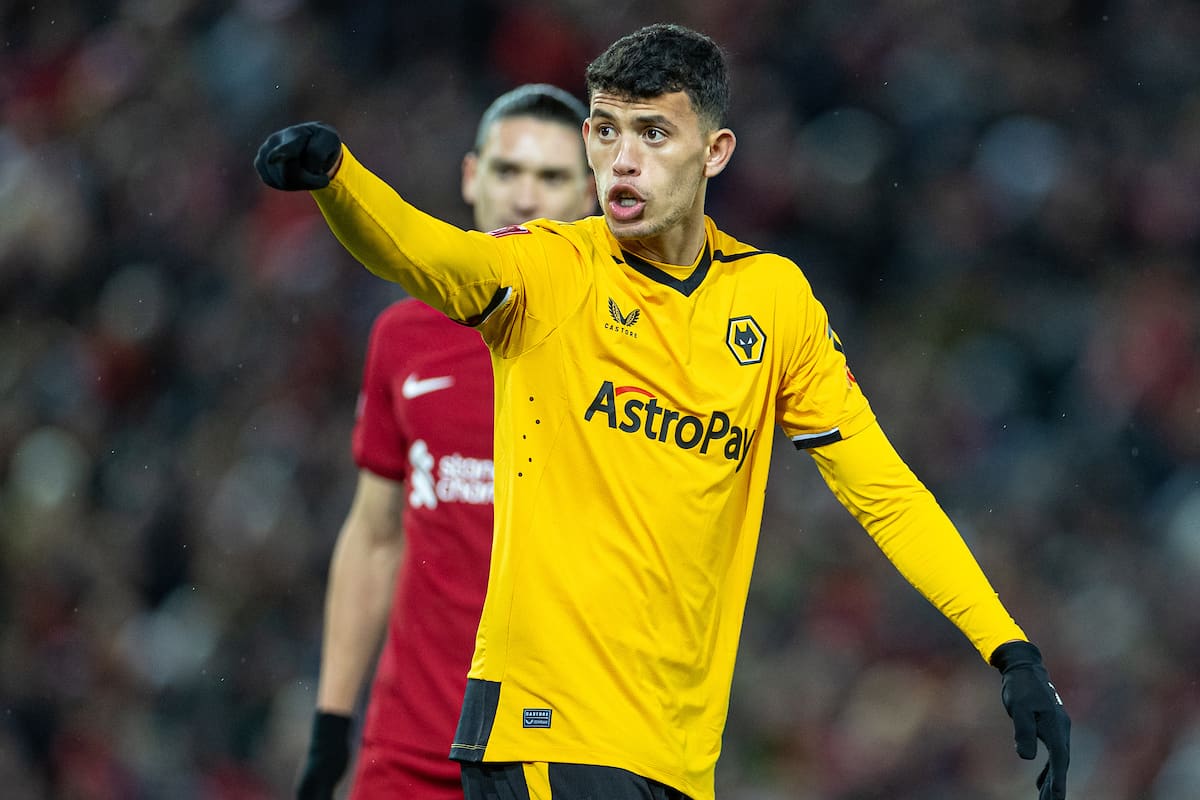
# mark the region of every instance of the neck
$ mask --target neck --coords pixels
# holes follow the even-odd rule
[[[669,265],[686,266],[694,263],[706,241],[706,234],[704,210],[704,192],[700,191],[691,207],[678,219],[668,224],[661,230],[643,238],[624,239],[620,242],[622,249],[648,260]]]

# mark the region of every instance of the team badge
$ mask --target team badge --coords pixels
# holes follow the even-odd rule
[[[761,363],[765,350],[766,337],[761,328],[751,315],[730,318],[728,323],[726,344],[739,363],[744,366]]]

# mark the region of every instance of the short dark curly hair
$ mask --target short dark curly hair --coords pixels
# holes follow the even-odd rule
[[[709,36],[676,24],[659,23],[644,27],[617,40],[587,67],[586,78],[589,101],[596,92],[609,92],[628,99],[645,99],[678,91],[685,91],[702,122],[714,129],[725,126],[729,97],[729,84],[724,52]]]

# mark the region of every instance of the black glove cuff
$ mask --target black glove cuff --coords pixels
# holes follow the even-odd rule
[[[344,715],[318,711],[314,716],[312,729],[311,746],[314,751],[323,751],[328,747],[345,747],[348,741],[352,723],[352,718]]]
[[[1013,641],[1001,645],[994,651],[989,660],[991,664],[1003,673],[1014,667],[1039,666],[1043,664],[1040,650],[1031,643],[1026,641]]]

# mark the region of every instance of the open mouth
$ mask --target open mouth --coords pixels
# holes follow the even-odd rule
[[[646,200],[629,184],[617,184],[610,188],[607,196],[608,208],[611,217],[620,221],[627,221],[640,216],[646,206]]]

